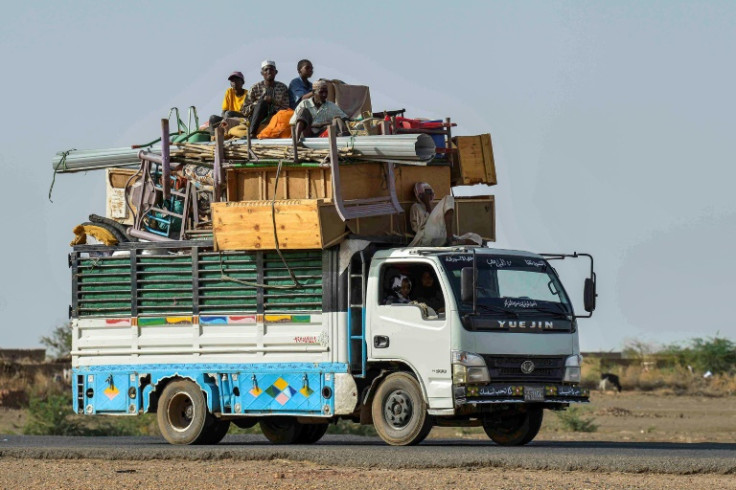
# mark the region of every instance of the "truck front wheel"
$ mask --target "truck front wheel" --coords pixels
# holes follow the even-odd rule
[[[380,437],[387,443],[391,445],[415,445],[425,439],[432,427],[432,422],[427,412],[427,406],[423,399],[420,387],[415,378],[404,372],[389,374],[379,387],[372,402],[372,416],[374,425]]]
[[[201,444],[207,436],[207,408],[204,395],[199,387],[195,383],[185,380],[177,380],[170,383],[165,387],[158,402],[157,415],[158,425],[163,436],[170,444]]]
[[[493,416],[487,416],[483,421],[483,428],[487,435],[496,443],[503,446],[515,446],[524,445],[532,441],[539,431],[541,427],[543,419],[543,408],[531,406],[522,406],[520,407],[514,407]]]

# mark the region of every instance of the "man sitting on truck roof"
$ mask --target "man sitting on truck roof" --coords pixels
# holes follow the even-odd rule
[[[445,196],[432,207],[432,202],[435,194],[431,186],[425,182],[417,182],[414,187],[415,196],[418,202],[413,204],[410,210],[410,220],[411,228],[417,234],[408,246],[430,246],[434,247],[448,245],[455,243],[462,244],[483,244],[480,236],[474,233],[467,233],[459,237],[453,236],[452,231],[454,212],[454,198],[450,195]]]
[[[310,98],[303,100],[298,104],[292,117],[290,123],[294,128],[294,133],[299,141],[302,136],[307,137],[317,137],[328,126],[334,122],[337,124],[340,135],[350,135],[349,131],[345,122],[349,118],[336,104],[327,100],[328,89],[326,81],[320,80],[313,83],[314,93]]]
[[[245,118],[244,114],[240,112],[246,97],[248,91],[243,88],[244,82],[244,77],[241,71],[234,71],[228,78],[231,87],[227,89],[222,104],[222,112],[221,116],[213,115],[209,117],[209,125],[210,129],[214,129],[226,118]]]
[[[293,79],[289,85],[289,92],[290,106],[293,110],[301,102],[310,98],[313,94],[313,85],[309,80],[313,74],[313,67],[312,62],[306,59],[301,59],[297,65],[297,69],[299,76]]]
[[[246,118],[250,119],[250,130],[251,137],[255,138],[262,123],[267,123],[271,118],[275,114],[280,110],[289,109],[288,87],[284,84],[275,80],[277,72],[275,61],[269,60],[264,60],[261,65],[261,72],[263,80],[253,85],[247,95],[243,104],[242,111]]]

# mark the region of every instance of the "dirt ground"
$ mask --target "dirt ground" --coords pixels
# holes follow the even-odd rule
[[[663,393],[624,392],[619,394],[611,392],[604,393],[592,392],[591,403],[584,408],[582,417],[591,418],[598,427],[595,432],[573,432],[565,431],[561,422],[553,412],[546,411],[543,426],[536,440],[563,441],[583,441],[672,442],[687,443],[710,442],[736,442],[736,396],[714,398],[670,395]],[[436,438],[461,437],[485,439],[487,435],[479,428],[435,428],[429,436]]]
[[[473,469],[411,470],[354,469],[341,467],[327,467],[311,463],[280,460],[267,461],[208,461],[204,462],[140,461],[66,461],[0,460],[0,488],[39,489],[43,488],[70,489],[225,488],[282,488],[293,489],[316,488],[387,489],[426,488],[487,488],[510,489],[524,488],[539,489],[555,488],[576,489],[660,489],[705,488],[736,489],[736,478],[732,475],[667,475],[503,470],[495,468]]]
[[[432,488],[567,488],[571,489],[634,488],[658,489],[671,488],[736,488],[736,478],[732,475],[671,475],[510,470],[497,468],[403,470],[361,469],[322,466],[307,462],[281,461],[217,461],[195,462],[160,461],[26,460],[0,459],[0,488],[160,488],[209,487],[232,488],[343,488],[417,488],[417,482],[432,482]],[[592,394],[592,402],[581,416],[591,418],[598,427],[595,432],[567,432],[553,412],[546,411],[544,424],[536,440],[689,442],[736,442],[736,397],[708,398],[649,393]],[[25,415],[20,410],[0,410],[0,433],[20,433]],[[486,438],[479,428],[434,428],[429,438]]]

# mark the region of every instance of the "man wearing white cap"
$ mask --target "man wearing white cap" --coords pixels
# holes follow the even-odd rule
[[[250,131],[251,137],[256,137],[259,127],[263,123],[267,123],[274,114],[280,110],[289,109],[289,98],[288,87],[284,84],[274,80],[277,73],[275,61],[269,60],[264,60],[261,65],[261,72],[263,80],[253,85],[249,91],[244,102],[241,110],[250,121]]]

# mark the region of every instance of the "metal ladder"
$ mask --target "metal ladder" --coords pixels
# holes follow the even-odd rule
[[[357,377],[366,377],[366,364],[367,348],[365,340],[365,288],[367,279],[365,254],[362,250],[351,258],[348,268],[348,280],[347,297],[348,307],[347,322],[348,344],[348,360],[351,374]],[[359,269],[359,273],[355,273],[355,269]]]

